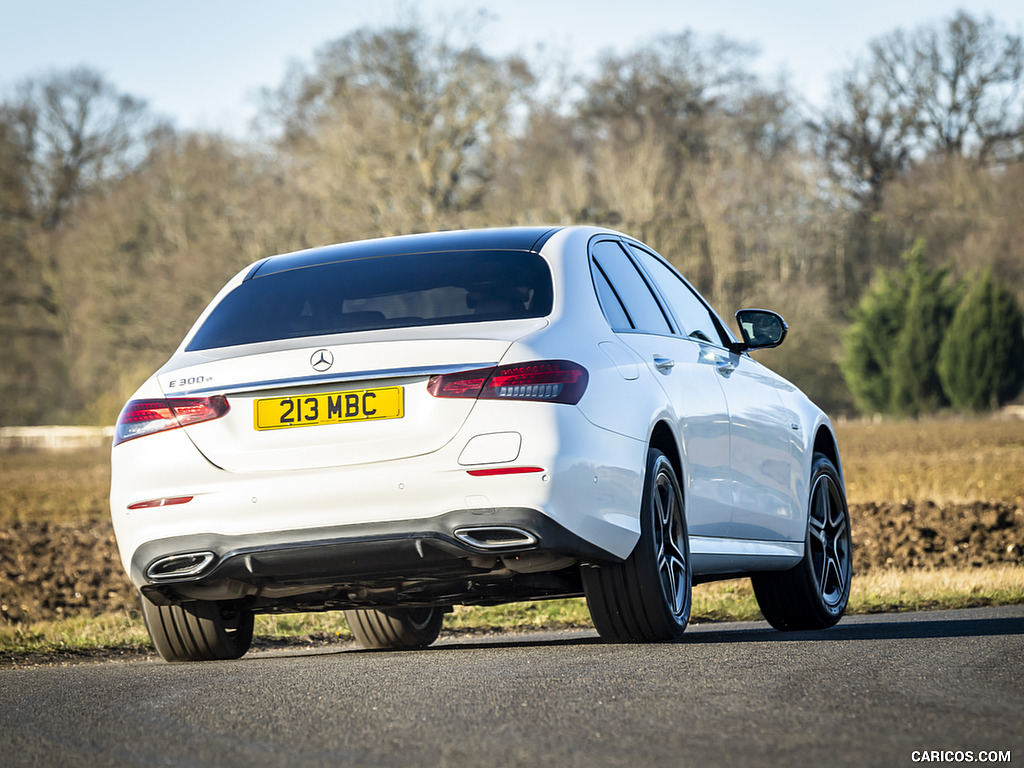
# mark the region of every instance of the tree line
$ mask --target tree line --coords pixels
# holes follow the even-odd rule
[[[605,53],[590,74],[481,50],[473,24],[441,32],[422,24],[363,29],[324,46],[264,92],[257,121],[245,139],[178,129],[89,68],[44,73],[15,84],[0,103],[0,424],[110,423],[132,390],[167,357],[217,289],[236,271],[262,256],[340,241],[419,231],[514,224],[596,223],[632,233],[664,254],[727,316],[739,306],[770,306],[784,313],[793,328],[788,343],[762,358],[833,412],[921,412],[935,408],[987,408],[1017,396],[1012,386],[969,398],[892,382],[929,323],[906,321],[910,292],[903,295],[902,336],[872,336],[871,303],[887,307],[884,285],[915,286],[943,306],[942,328],[978,327],[954,320],[961,299],[995,283],[1002,318],[1024,299],[1024,94],[1024,45],[1002,23],[961,12],[948,20],[879,37],[837,79],[824,107],[807,107],[785,81],[767,82],[753,73],[754,49],[724,37],[706,38],[689,31],[657,37],[626,53]],[[970,345],[949,343],[944,380],[973,378],[956,367]],[[1007,342],[1020,336],[1019,322],[986,335]],[[875,358],[858,347],[858,337],[886,347]],[[911,277],[941,272],[958,293],[945,295],[946,282]]]

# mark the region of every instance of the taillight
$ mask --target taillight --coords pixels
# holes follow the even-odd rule
[[[435,397],[446,398],[509,399],[576,404],[581,399],[588,382],[588,373],[583,367],[565,360],[547,360],[521,363],[433,376],[428,381],[427,391]]]
[[[228,412],[230,407],[225,396],[196,398],[147,399],[130,401],[122,410],[116,423],[114,445],[139,437],[220,418]]]

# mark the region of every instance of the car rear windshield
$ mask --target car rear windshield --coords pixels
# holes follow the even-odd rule
[[[382,256],[345,260],[272,273],[245,280],[217,305],[186,347],[190,351],[210,349],[273,340],[391,328],[542,317],[551,312],[553,297],[551,273],[545,261],[535,253],[516,251],[458,251]]]

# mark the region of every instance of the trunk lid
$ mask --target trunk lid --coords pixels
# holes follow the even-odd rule
[[[230,472],[252,472],[307,469],[395,460],[434,452],[453,438],[471,411],[476,400],[433,398],[426,389],[430,375],[496,365],[515,340],[547,324],[537,319],[475,324],[471,330],[429,328],[430,336],[404,331],[379,331],[283,342],[272,342],[186,354],[172,360],[157,376],[166,397],[226,395],[231,409],[224,417],[184,428],[192,441],[210,462]]]

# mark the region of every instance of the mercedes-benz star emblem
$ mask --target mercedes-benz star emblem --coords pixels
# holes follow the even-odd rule
[[[334,360],[333,354],[329,351],[325,349],[320,349],[313,353],[310,359],[311,366],[318,372],[326,371],[332,367]]]

